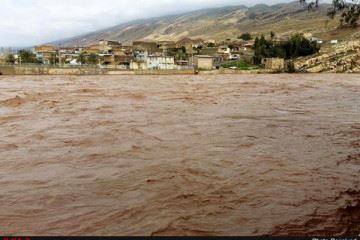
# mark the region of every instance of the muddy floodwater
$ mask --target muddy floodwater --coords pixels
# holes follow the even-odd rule
[[[360,75],[225,75],[203,76],[0,76],[0,235],[312,235],[358,235],[360,231]]]

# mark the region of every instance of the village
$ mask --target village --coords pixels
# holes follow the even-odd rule
[[[50,44],[46,44],[33,47],[28,53],[33,55],[33,60],[23,60],[18,52],[14,54],[4,54],[0,55],[0,64],[9,64],[19,65],[33,63],[45,65],[70,66],[96,66],[100,68],[111,68],[121,70],[183,70],[187,69],[208,70],[223,68],[246,70],[261,68],[279,71],[285,69],[285,59],[277,57],[273,57],[263,58],[258,64],[254,63],[254,56],[256,40],[252,38],[250,34],[246,33],[236,39],[229,39],[219,42],[211,40],[184,38],[178,41],[160,41],[138,40],[126,45],[118,41],[101,39],[95,44],[85,46],[67,47],[63,47]],[[279,44],[288,41],[290,37],[278,36],[271,36],[272,41]],[[308,34],[304,36],[310,41],[319,44],[323,44],[323,41]],[[336,44],[337,42],[332,41],[331,44]]]

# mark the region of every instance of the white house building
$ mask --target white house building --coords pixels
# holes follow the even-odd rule
[[[170,56],[157,56],[149,55],[146,59],[146,64],[148,69],[158,69],[162,70],[169,69],[175,69],[178,67],[175,65],[175,61],[174,57]]]

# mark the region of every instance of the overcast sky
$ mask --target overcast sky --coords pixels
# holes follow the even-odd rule
[[[230,5],[253,5],[259,3],[263,3],[272,4],[280,2],[286,2],[286,0],[0,0],[0,46],[29,46],[70,37],[104,28],[135,19],[152,17],[210,7],[214,7]]]

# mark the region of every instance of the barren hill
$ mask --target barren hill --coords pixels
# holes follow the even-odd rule
[[[340,32],[335,28],[339,25],[337,20],[330,20],[326,15],[329,5],[324,4],[318,9],[314,11],[308,11],[306,7],[298,2],[290,2],[292,3],[279,4],[271,6],[260,4],[253,7],[239,6],[229,6],[220,8],[206,9],[175,15],[146,19],[137,20],[121,24],[110,28],[55,42],[62,45],[85,45],[93,43],[102,38],[120,41],[124,43],[129,43],[134,40],[138,39],[159,40],[177,40],[186,37],[221,40],[228,38],[236,38],[240,33],[247,32],[251,32],[257,34],[264,33],[268,34],[271,30],[279,34],[289,34],[300,31],[305,32],[310,32],[324,38],[331,38],[337,35],[344,37],[348,37],[355,32]]]

